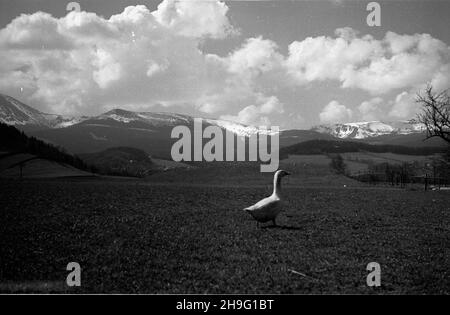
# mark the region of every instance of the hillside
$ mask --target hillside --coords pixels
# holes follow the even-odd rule
[[[172,124],[168,125],[156,126],[143,121],[126,121],[116,116],[110,117],[104,116],[100,118],[93,118],[65,128],[42,130],[31,132],[31,134],[52,143],[61,144],[70,151],[78,154],[93,153],[116,147],[133,147],[144,151],[153,156],[161,157],[166,159],[171,157],[170,152],[172,145],[176,140],[171,138]],[[183,122],[188,124],[189,128],[193,130],[193,124],[188,122]]]
[[[25,131],[32,131],[53,128],[63,128],[83,121],[89,117],[84,116],[78,117],[59,115],[43,113],[7,95],[0,94],[0,123],[16,126],[18,128]]]
[[[37,157],[69,165],[81,170],[88,170],[88,166],[78,157],[67,153],[62,149],[53,145],[44,142],[33,137],[29,137],[17,129],[13,126],[9,126],[0,122],[0,151],[10,153],[8,154],[17,153],[28,153]]]
[[[394,145],[374,145],[355,141],[319,140],[311,140],[283,148],[280,151],[280,157],[285,157],[290,154],[295,154],[299,155],[306,154],[317,154],[338,153],[355,152],[364,151],[378,153],[383,153],[388,152],[409,155],[431,155],[435,153],[440,153],[445,151],[445,147],[410,147]]]
[[[39,157],[35,155],[25,153],[18,153],[14,154],[0,155],[0,178],[19,179],[17,178],[37,179],[71,177],[71,178],[80,177],[86,178],[95,176],[90,172],[81,170],[68,164],[55,161]]]
[[[5,124],[19,126],[25,126],[39,128],[46,128],[51,125],[46,115],[31,107],[13,98],[6,95],[0,94],[0,122]]]
[[[421,132],[401,135],[403,134],[380,135],[380,136],[359,140],[356,139],[351,141],[357,141],[370,144],[379,145],[397,145],[411,147],[446,147],[447,143],[442,139],[437,137],[426,139],[426,132]]]
[[[80,155],[80,158],[84,160],[96,173],[122,176],[143,177],[148,175],[156,169],[156,165],[153,163],[148,154],[141,150],[128,147],[120,147],[116,148],[111,148],[100,152]]]

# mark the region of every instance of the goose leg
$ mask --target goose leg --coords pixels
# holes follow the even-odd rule
[[[276,219],[273,219],[272,222],[273,222],[273,226],[277,226],[276,221]]]

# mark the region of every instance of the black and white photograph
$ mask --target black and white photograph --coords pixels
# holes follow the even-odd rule
[[[177,311],[276,310],[282,296],[320,295],[450,295],[450,0],[97,0],[0,0],[0,295],[120,295],[173,296],[163,309]]]

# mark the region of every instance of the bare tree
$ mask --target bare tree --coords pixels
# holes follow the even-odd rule
[[[427,138],[437,137],[441,138],[450,144],[450,97],[445,90],[439,93],[435,93],[431,85],[428,85],[425,91],[425,94],[418,94],[415,101],[423,105],[422,113],[418,115],[419,121],[425,125],[427,130]]]

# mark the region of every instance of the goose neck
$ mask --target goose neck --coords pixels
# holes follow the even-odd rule
[[[273,195],[275,195],[280,196],[281,192],[281,176],[280,178],[279,174],[275,174],[273,184]]]

